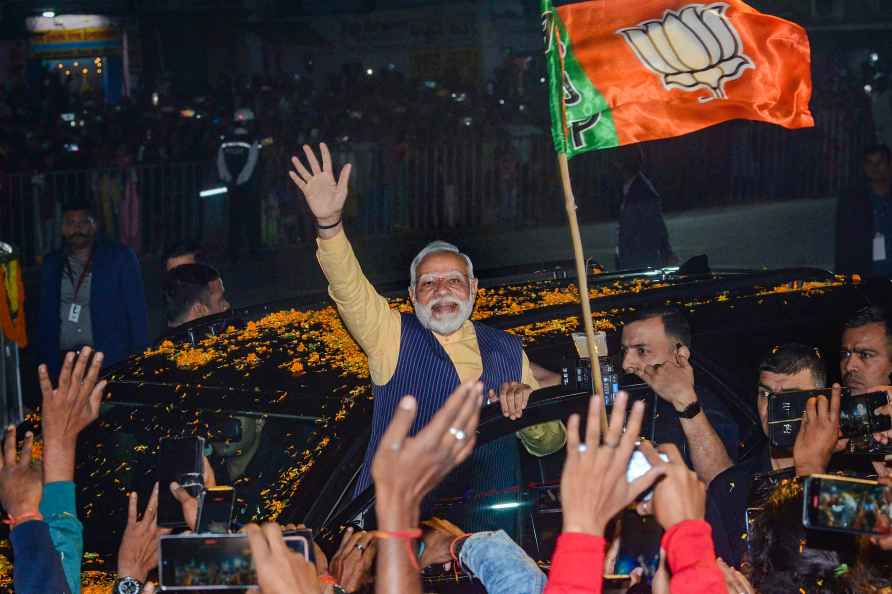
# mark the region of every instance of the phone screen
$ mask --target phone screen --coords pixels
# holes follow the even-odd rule
[[[160,541],[159,577],[162,589],[195,590],[209,589],[222,590],[244,590],[257,584],[256,574],[247,537],[243,534],[229,534],[216,536],[187,535],[163,536]],[[284,538],[287,546],[294,552],[307,558],[308,542],[304,536],[289,536]]]
[[[890,428],[890,417],[886,415],[875,415],[874,410],[888,403],[888,396],[883,392],[876,392],[845,398],[841,404],[840,413],[840,428],[843,435],[853,437],[866,435],[877,432],[886,431]]]
[[[200,437],[188,437],[184,438],[163,438],[160,443],[160,451],[159,464],[157,468],[159,488],[158,526],[168,528],[180,528],[186,526],[181,506],[174,498],[170,490],[170,483],[176,481],[194,496],[198,496],[203,486],[203,461],[204,439]]]
[[[631,483],[643,476],[651,469],[651,465],[645,456],[640,450],[636,449],[631,456],[627,470],[627,482]],[[645,501],[652,498],[652,491],[649,489],[643,497]],[[668,461],[668,456],[663,453],[659,453],[660,458],[665,461]]]
[[[229,532],[235,497],[234,488],[227,486],[222,487],[211,487],[205,490],[200,497],[200,503],[196,533],[207,533],[224,534]]]
[[[804,525],[810,528],[861,534],[884,534],[892,531],[892,488],[880,485],[875,481],[818,475],[806,478],[803,517]]]

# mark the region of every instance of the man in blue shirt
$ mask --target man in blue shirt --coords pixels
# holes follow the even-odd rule
[[[41,270],[40,307],[37,344],[40,360],[46,364],[52,377],[58,376],[65,353],[89,346],[105,354],[104,364],[112,365],[148,347],[146,305],[139,262],[132,250],[114,241],[97,237],[97,225],[90,206],[84,202],[69,203],[63,210],[62,230],[65,248],[46,256]]]
[[[865,150],[863,165],[866,180],[839,203],[837,211],[836,268],[838,272],[861,274],[865,276],[892,278],[892,152],[886,145],[876,145]]]

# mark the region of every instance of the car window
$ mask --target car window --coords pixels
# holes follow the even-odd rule
[[[315,427],[315,423],[281,416],[185,409],[173,405],[155,406],[105,405],[98,423],[85,432],[80,449],[97,454],[82,459],[78,469],[77,484],[86,487],[79,494],[83,520],[91,534],[100,538],[98,542],[91,539],[91,546],[100,553],[106,547],[113,551],[126,522],[126,493],[136,490],[143,505],[155,482],[160,439],[166,436],[200,436],[206,439],[205,454],[214,469],[217,484],[234,486],[236,494],[234,521],[239,525],[258,518],[273,517],[285,507],[285,498],[278,495],[299,469],[304,451]]]
[[[532,456],[523,446],[515,434],[519,428],[536,422],[563,421],[572,413],[585,413],[589,398],[589,383],[582,389],[570,385],[544,389],[537,392],[520,423],[503,418],[497,406],[488,406],[481,415],[480,438],[476,456],[463,464],[424,502],[422,517],[438,517],[448,520],[466,532],[503,530],[537,562],[548,563],[562,525],[559,484],[565,456],[564,450],[542,457]],[[664,402],[637,378],[619,372],[616,383],[630,393],[632,399],[644,401],[646,409],[641,435],[658,443],[673,442],[689,458],[680,424]],[[754,421],[727,405],[727,399],[740,398],[721,379],[725,374],[713,364],[707,370],[695,359],[694,364],[699,386],[704,392],[704,400],[709,402],[711,418],[732,428],[728,436],[729,447],[736,446],[742,432],[737,425],[747,429]],[[567,377],[577,376],[575,349],[569,336],[562,336],[528,348],[530,359]],[[659,548],[659,534],[655,535],[653,522],[633,515],[625,520],[625,544],[619,561],[629,563],[639,556],[650,558]],[[365,528],[374,528],[374,514],[370,505],[356,501],[347,505],[327,524],[323,539],[336,540],[335,532],[340,525],[356,521]],[[500,460],[497,473],[475,473],[475,463],[482,459]],[[620,370],[620,361],[611,357],[608,363]]]

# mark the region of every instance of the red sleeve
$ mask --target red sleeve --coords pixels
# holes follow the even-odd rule
[[[727,594],[724,576],[716,562],[710,524],[702,520],[688,520],[679,523],[669,529],[664,535],[662,541],[662,548],[666,551],[667,559],[671,572],[670,593],[675,594]]]
[[[604,537],[578,533],[564,533],[559,536],[553,557],[548,581],[542,594],[601,594],[605,549]]]

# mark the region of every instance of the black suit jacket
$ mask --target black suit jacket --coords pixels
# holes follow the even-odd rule
[[[849,191],[838,203],[836,217],[836,252],[835,271],[848,274],[857,273],[868,277],[872,270],[872,245],[874,233],[874,222],[872,206],[869,197],[869,188],[864,184]]]
[[[617,264],[619,269],[632,269],[665,266],[672,252],[668,234],[661,208],[661,199],[648,180],[638,173],[622,201],[619,219],[619,230]]]

